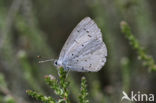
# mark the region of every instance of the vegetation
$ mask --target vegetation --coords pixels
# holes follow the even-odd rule
[[[156,93],[156,88],[155,90],[156,83],[154,82],[156,75],[155,76],[156,65],[155,63],[156,57],[155,53],[156,49],[155,32],[156,34],[156,16],[155,12],[156,8],[155,4],[155,0],[114,0],[116,1],[108,0],[71,0],[67,1],[51,0],[46,1],[40,0],[0,0],[0,103],[34,103],[36,98],[37,102],[50,103],[92,103],[116,103],[121,102],[122,95],[122,91],[124,91],[128,94],[132,91],[144,93]],[[70,33],[79,21],[85,17],[88,16],[95,20],[102,32],[104,41],[108,50],[108,54],[107,61],[103,69],[95,73],[84,73],[72,72],[66,73],[63,68],[57,69],[50,63],[38,64],[39,59],[35,56],[40,55],[51,58],[58,58],[59,53],[65,41]],[[41,78],[45,76],[45,79]]]
[[[58,80],[53,76],[51,75],[45,76],[45,80],[48,85],[54,90],[55,94],[59,96],[60,98],[57,100],[53,99],[52,97],[48,97],[43,95],[31,90],[28,90],[26,91],[28,95],[29,95],[35,98],[40,101],[47,103],[70,103],[69,96],[69,92],[68,88],[69,86],[69,82],[65,80],[67,79],[66,75],[67,77],[67,73],[66,70],[65,72],[63,68],[59,68],[59,80]],[[81,84],[81,95],[79,97],[80,103],[89,103],[88,99],[87,98],[88,93],[87,91],[86,78],[84,77],[82,77]]]

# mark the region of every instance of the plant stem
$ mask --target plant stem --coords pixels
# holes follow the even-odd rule
[[[155,71],[156,70],[156,66],[155,62],[152,57],[147,54],[136,39],[133,35],[129,26],[125,21],[122,21],[121,24],[121,29],[124,34],[129,41],[131,46],[135,49],[133,50],[136,50],[139,56],[139,59],[143,61],[143,64],[149,68],[149,70],[154,70]]]

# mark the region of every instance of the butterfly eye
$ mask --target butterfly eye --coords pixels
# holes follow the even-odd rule
[[[57,65],[58,65],[57,61],[54,61],[54,64]]]

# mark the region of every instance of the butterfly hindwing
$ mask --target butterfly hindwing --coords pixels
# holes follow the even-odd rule
[[[90,71],[92,72],[99,71],[105,63],[106,62],[106,58],[107,54],[106,48],[104,43],[100,41],[95,40],[93,43],[93,41],[89,43],[88,42],[88,46],[87,44],[86,47],[81,50],[83,51],[78,54],[80,55],[78,55],[67,62],[67,68],[69,68],[74,71],[85,72]]]

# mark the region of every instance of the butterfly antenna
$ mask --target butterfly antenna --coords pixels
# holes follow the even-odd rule
[[[39,61],[39,63],[43,63],[53,61],[56,59],[51,59],[47,60]]]
[[[42,63],[54,61],[56,59],[49,59],[47,60],[42,60],[37,63]],[[46,59],[47,59],[47,58],[39,56],[37,56],[37,58]]]

